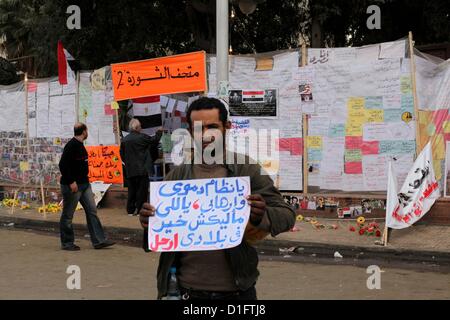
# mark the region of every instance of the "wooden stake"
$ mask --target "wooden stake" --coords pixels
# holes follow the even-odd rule
[[[76,121],[78,122],[80,121],[79,116],[79,93],[80,77],[80,73],[81,72],[77,71],[76,76],[76,96],[75,94],[76,101],[75,105]]]
[[[304,66],[308,65],[307,64],[307,50],[305,42],[304,44],[303,42],[301,50],[302,56],[302,61],[301,65]]]
[[[308,192],[308,176],[309,172],[308,163],[307,139],[308,127],[308,117],[305,113],[303,116],[303,193],[306,195]]]
[[[307,146],[308,124],[308,117],[305,113],[303,116],[302,122],[303,132],[302,137],[303,135],[303,194],[307,195],[308,191],[308,157]],[[304,44],[303,42],[301,50],[302,54],[302,67],[307,65],[307,50],[305,42]]]
[[[18,191],[16,190],[15,189],[13,200],[12,206],[10,212],[10,214],[13,214],[14,213],[15,203],[15,202],[17,198]]]
[[[383,246],[387,246],[388,242],[388,228],[386,223],[385,222],[385,226],[382,239],[383,239]]]
[[[411,73],[412,88],[413,94],[414,109],[416,125],[416,158],[420,153],[422,149],[421,142],[421,136],[419,122],[419,110],[417,93],[416,84],[416,68],[415,63],[414,50],[413,35],[411,31],[410,31],[408,36],[409,42],[410,59]]]
[[[42,178],[40,182],[41,195],[42,201],[42,205],[44,212],[44,217],[46,220],[47,216],[45,205],[45,198],[43,184]]]
[[[28,75],[29,74],[25,73],[25,100],[26,118],[26,133],[27,151],[28,156],[30,153],[30,147],[29,140],[30,136],[29,131],[29,114],[28,91]]]
[[[120,144],[120,131],[119,116],[117,108],[116,110],[115,108],[116,125],[116,142],[119,146]]]

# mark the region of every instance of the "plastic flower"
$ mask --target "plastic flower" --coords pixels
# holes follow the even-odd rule
[[[297,221],[303,221],[303,219],[304,219],[302,215],[298,215],[296,218]]]
[[[377,230],[375,234],[377,238],[378,237],[381,237],[381,231],[379,230]]]
[[[374,229],[379,228],[379,224],[375,222],[372,222],[372,224],[371,222],[369,226],[374,228],[376,228]]]
[[[365,218],[361,216],[357,218],[357,223],[361,225],[363,225],[365,222]]]
[[[365,229],[363,228],[359,230],[359,235],[363,235],[365,233]]]
[[[352,225],[349,229],[349,231],[354,232],[356,231],[355,227],[353,226]]]

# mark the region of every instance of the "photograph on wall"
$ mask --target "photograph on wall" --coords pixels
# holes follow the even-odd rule
[[[306,103],[311,102],[313,101],[312,86],[311,84],[307,83],[303,84],[300,84],[299,87],[299,91],[301,98],[302,103]]]
[[[260,117],[266,117],[275,118],[278,116],[277,109],[277,89],[248,89],[244,90],[229,90],[229,108],[231,116]]]

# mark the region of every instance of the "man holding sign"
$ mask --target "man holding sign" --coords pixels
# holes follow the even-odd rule
[[[150,203],[145,203],[140,213],[141,224],[148,229],[150,249],[161,253],[157,277],[158,299],[167,296],[170,270],[176,269],[176,276],[183,299],[256,299],[255,284],[259,274],[257,269],[258,257],[255,248],[251,245],[254,241],[262,239],[269,234],[273,236],[291,229],[295,223],[295,213],[285,202],[270,177],[263,172],[260,166],[246,157],[244,164],[236,164],[237,153],[232,155],[232,163],[226,162],[223,155],[225,148],[225,131],[231,127],[226,107],[220,100],[212,98],[200,98],[192,103],[186,112],[191,134],[194,138],[194,147],[196,154],[201,153],[201,161],[181,165],[175,168],[165,177],[165,181],[151,184]],[[199,126],[201,138],[197,137]]]

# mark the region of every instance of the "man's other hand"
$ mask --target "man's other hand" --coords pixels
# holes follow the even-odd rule
[[[147,228],[148,226],[148,218],[155,215],[155,208],[149,203],[144,203],[139,213],[139,219],[141,224],[143,228]]]
[[[251,207],[250,218],[250,222],[255,226],[259,225],[261,222],[266,212],[266,203],[263,197],[259,194],[255,194],[247,197],[248,202]]]
[[[78,192],[78,187],[76,182],[72,182],[74,183],[70,184],[70,188],[72,193],[74,193]]]

